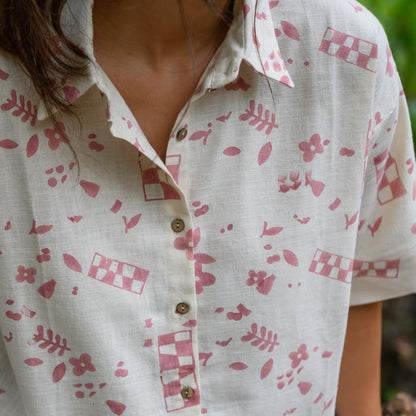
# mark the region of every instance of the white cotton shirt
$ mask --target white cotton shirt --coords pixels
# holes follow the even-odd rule
[[[61,81],[63,92],[75,106],[78,118],[54,113],[64,135],[53,125],[26,75],[12,57],[3,52],[0,57],[0,156],[2,201],[0,211],[0,330],[0,414],[11,416],[62,416],[91,415],[158,416],[166,415],[195,416],[333,415],[349,306],[379,301],[415,292],[416,226],[416,183],[414,153],[407,105],[385,33],[375,17],[356,2],[347,0],[259,0],[256,14],[254,0],[235,3],[234,20],[226,38],[201,79],[187,112],[181,111],[169,142],[165,164],[155,153],[116,88],[93,60],[88,77]],[[63,14],[64,30],[92,56],[92,1],[69,0]],[[65,140],[69,139],[79,160],[79,169]]]

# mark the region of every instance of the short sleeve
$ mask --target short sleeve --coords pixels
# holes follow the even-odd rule
[[[357,236],[350,302],[350,306],[380,301],[409,294],[416,292],[416,181],[415,155],[408,106],[384,30],[380,24],[378,48],[379,55],[374,92],[372,118],[369,122],[366,151],[367,158],[360,211],[359,230]]]

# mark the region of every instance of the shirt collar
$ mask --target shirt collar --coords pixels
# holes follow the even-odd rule
[[[290,87],[295,87],[284,62],[276,37],[272,18],[270,2],[266,0],[258,0],[256,5],[256,0],[240,0],[235,2],[234,11],[234,20],[221,47],[208,71],[208,75],[203,81],[204,87],[213,89],[221,87],[237,79],[240,66],[243,61],[247,63],[258,73]]]
[[[256,0],[236,0],[234,7],[234,19],[223,43],[211,62],[201,80],[197,95],[202,94],[204,90],[219,88],[237,79],[240,67],[243,61],[247,63],[260,74],[290,87],[295,87],[284,62],[275,34],[269,0],[258,0],[256,5]],[[67,79],[62,81],[62,90],[68,102],[73,103],[97,82],[99,75],[93,52],[93,27],[92,10],[94,0],[68,0],[63,10],[61,19],[62,29],[69,39],[81,47],[90,58],[89,70],[86,76]],[[38,119],[42,120],[48,117],[44,103],[39,103]]]

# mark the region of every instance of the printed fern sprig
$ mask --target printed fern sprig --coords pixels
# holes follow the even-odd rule
[[[257,347],[262,351],[268,348],[268,352],[272,352],[275,346],[281,345],[277,340],[277,334],[272,332],[271,330],[267,331],[266,327],[262,326],[260,329],[260,333],[258,336],[257,333],[258,327],[256,323],[253,323],[251,327],[251,333],[249,330],[245,336],[241,337],[241,342],[250,342],[252,346]]]
[[[37,106],[32,104],[30,100],[25,100],[25,98],[21,93],[18,98],[17,95],[16,90],[12,89],[10,94],[10,98],[7,99],[7,102],[1,105],[1,111],[9,111],[13,109],[12,115],[16,117],[21,117],[22,122],[27,123],[30,119],[30,123],[33,127],[36,124],[38,112]]]
[[[254,100],[250,100],[249,105],[249,109],[246,109],[244,114],[239,115],[239,119],[242,121],[246,121],[250,120],[248,125],[255,126],[258,131],[262,131],[266,128],[265,134],[268,135],[272,132],[273,128],[277,128],[279,127],[276,123],[276,117],[274,113],[271,114],[269,110],[264,110],[263,105],[258,103],[256,113],[256,105]]]
[[[61,342],[61,336],[58,334],[55,335],[55,341],[53,340],[54,336],[53,332],[50,328],[46,332],[46,338],[44,335],[44,328],[40,324],[37,328],[37,334],[34,334],[33,339],[34,343],[39,343],[38,346],[39,348],[44,349],[48,348],[48,353],[53,353],[58,350],[58,355],[61,356],[66,352],[64,351],[70,351],[71,349],[67,347],[67,340],[64,338],[62,338],[62,345]]]

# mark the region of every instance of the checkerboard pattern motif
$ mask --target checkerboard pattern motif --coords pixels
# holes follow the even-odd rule
[[[193,353],[192,340],[192,332],[188,330],[158,336],[158,346],[161,378],[166,408],[167,412],[172,412],[200,404],[200,395],[195,373],[195,358]],[[181,390],[185,387],[191,387],[194,391],[193,397],[189,399],[184,399],[181,394]]]
[[[176,155],[168,155],[166,158],[166,166],[176,183],[178,184],[179,178],[181,158],[181,157],[180,153]]]
[[[323,37],[319,50],[330,55],[371,72],[376,72],[376,65],[378,54],[378,48],[377,44],[343,33],[332,28],[328,27]]]
[[[154,164],[140,158],[139,165],[141,170],[143,190],[146,201],[169,200],[176,199],[180,199],[180,195],[176,190],[169,182],[169,175]],[[176,182],[177,182],[179,176],[180,160],[180,154],[166,157],[166,168],[170,171]]]
[[[395,159],[391,155],[387,150],[374,158],[374,162],[376,170],[376,177],[378,185],[378,191],[377,195],[379,203],[382,205],[386,204],[406,194],[407,192],[400,178],[400,177]]]
[[[364,277],[387,278],[397,278],[399,270],[400,260],[392,260],[369,262],[365,261],[355,260],[353,267],[353,278]]]
[[[95,253],[89,271],[88,276],[92,278],[115,287],[129,291],[136,294],[142,294],[143,289],[149,273],[149,271],[127,263],[121,262],[120,261],[108,258],[98,253]]]
[[[308,270],[319,275],[327,277],[347,283],[351,283],[352,274],[353,266],[353,260],[339,255],[334,254],[318,249],[317,249],[315,253],[312,261]]]

